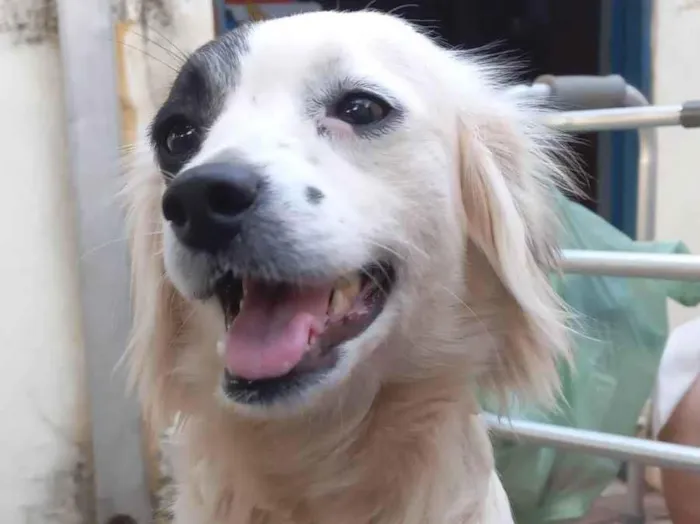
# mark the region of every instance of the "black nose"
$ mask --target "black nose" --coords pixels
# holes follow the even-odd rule
[[[255,203],[261,184],[261,177],[252,167],[231,163],[210,163],[192,168],[178,175],[165,192],[162,202],[162,208],[165,219],[169,221],[178,239],[184,244],[193,249],[214,253],[225,249],[240,231],[242,215]]]

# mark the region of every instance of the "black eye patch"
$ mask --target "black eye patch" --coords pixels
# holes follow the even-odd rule
[[[224,106],[226,99],[235,88],[238,77],[238,68],[242,54],[247,52],[247,38],[249,27],[243,26],[203,46],[193,53],[180,70],[172,86],[167,99],[161,107],[151,125],[150,138],[159,164],[166,177],[171,178],[181,170],[184,164],[198,152],[206,136],[207,131],[218,117]]]

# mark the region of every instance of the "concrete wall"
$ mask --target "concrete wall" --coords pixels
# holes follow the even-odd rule
[[[0,521],[10,523],[79,523],[76,507],[76,476],[80,474],[81,445],[85,440],[83,394],[83,364],[76,265],[78,257],[74,235],[72,202],[66,165],[61,70],[59,52],[54,35],[37,33],[30,38],[5,26],[6,31],[0,31],[0,112],[0,144],[3,188],[0,192],[0,239],[3,245],[0,260],[0,415]]]

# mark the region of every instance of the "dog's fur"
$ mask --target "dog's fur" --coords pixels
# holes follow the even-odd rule
[[[259,408],[228,403],[219,392],[223,364],[214,347],[225,329],[219,310],[194,298],[198,278],[202,277],[202,261],[178,244],[160,212],[166,177],[148,156],[129,171],[127,192],[132,243],[135,320],[130,363],[147,419],[161,429],[180,416],[174,443],[178,495],[174,505],[175,524],[462,524],[511,522],[510,510],[495,472],[489,440],[478,414],[476,388],[493,391],[504,399],[511,390],[536,400],[551,400],[557,384],[556,362],[568,352],[563,310],[548,283],[547,270],[556,257],[553,190],[565,178],[552,157],[560,146],[539,124],[534,108],[507,95],[502,68],[440,47],[405,21],[375,12],[321,12],[262,22],[230,34],[194,53],[176,82],[169,101],[206,115],[207,137],[189,167],[227,153],[262,166],[276,200],[270,211],[283,225],[284,242],[273,252],[268,271],[338,274],[361,267],[380,251],[395,256],[400,275],[384,311],[365,333],[343,345],[343,357],[327,379],[282,403]],[[401,115],[380,132],[360,137],[309,109],[312,102],[350,82],[373,86],[391,98]],[[199,96],[190,99],[176,89],[186,75],[197,77]],[[323,191],[324,201],[312,204],[303,196],[309,185]]]

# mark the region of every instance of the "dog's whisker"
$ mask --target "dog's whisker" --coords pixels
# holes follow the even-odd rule
[[[120,238],[111,240],[90,249],[86,251],[81,255],[80,259],[84,260],[96,254],[101,251],[101,250],[114,245],[129,241],[130,240],[127,236],[123,238]]]
[[[376,242],[370,239],[365,240],[369,243],[372,244],[381,249],[386,251],[395,256],[402,261],[407,261],[412,253],[416,253],[420,255],[424,258],[429,259],[430,257],[427,252],[420,248],[414,243],[408,240],[398,237],[393,239],[393,242],[399,243],[409,251],[408,255],[402,255],[394,249],[384,244]]]
[[[469,312],[469,313],[483,329],[483,333],[487,335],[495,344],[495,339],[493,335],[486,324],[477,312],[468,304],[461,298],[450,289],[443,285],[437,286],[442,290],[447,293]]]
[[[172,47],[172,52],[176,54],[182,61],[184,64],[189,58],[188,54],[186,53],[162,32],[158,30],[155,26],[149,25],[143,25],[144,29],[147,31],[152,31],[169,45]]]
[[[389,295],[388,291],[385,288],[370,272],[363,268],[359,271],[362,274],[370,280],[371,280],[374,286],[384,297],[388,297]]]
[[[391,248],[385,244],[371,240],[372,239],[367,239],[367,242],[385,252],[390,254],[395,257],[400,261],[406,261],[407,257],[401,254],[396,250]]]
[[[133,50],[141,53],[145,56],[161,64],[169,69],[175,73],[178,73],[178,69],[174,65],[170,64],[159,58],[149,53],[145,50],[133,45],[127,43],[122,41],[118,41],[117,43],[122,46]]]
[[[189,322],[194,318],[196,311],[194,308],[190,308],[186,316],[180,320],[179,324],[175,332],[174,337],[177,341],[181,337],[186,327],[188,327]],[[175,300],[174,294],[171,298],[171,301]]]
[[[102,250],[115,245],[122,243],[128,242],[135,239],[145,237],[153,237],[161,235],[163,231],[159,230],[154,232],[138,233],[137,235],[114,239],[103,243],[88,250],[82,253],[80,257],[81,260],[85,260],[92,256],[96,255],[98,253]]]
[[[174,52],[173,50],[169,49],[160,43],[139,32],[133,31],[134,35],[142,40],[142,42],[151,44],[165,52],[171,58],[178,62],[173,65],[181,67],[187,61],[187,57]]]

